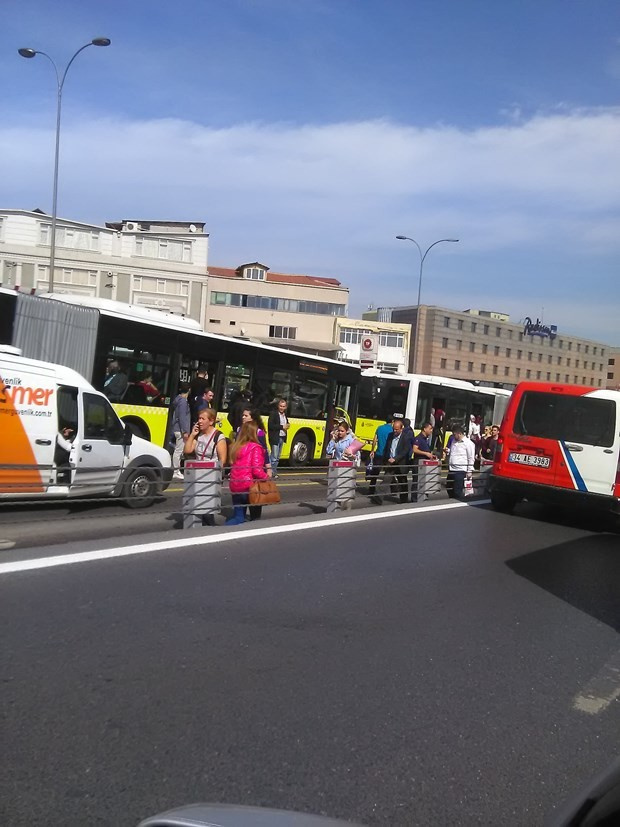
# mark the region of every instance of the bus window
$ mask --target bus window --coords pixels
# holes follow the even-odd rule
[[[289,371],[278,370],[268,366],[262,366],[255,369],[252,388],[254,393],[254,403],[261,414],[269,414],[279,398],[284,398],[288,403],[291,399],[292,375]]]
[[[326,415],[328,388],[328,378],[298,374],[295,379],[289,412],[291,416],[312,419],[324,419]]]
[[[176,388],[170,388],[170,364],[171,354],[151,352],[128,346],[113,344],[107,355],[108,360],[116,360],[127,374],[129,382],[123,401],[129,404],[141,404],[164,405]]]
[[[221,410],[228,410],[231,402],[231,398],[235,396],[242,391],[251,388],[251,368],[240,364],[225,364]]]
[[[387,379],[380,377],[365,376],[361,379],[358,408],[358,417],[376,420],[380,422],[384,422],[395,413],[405,415],[409,385],[408,380]]]

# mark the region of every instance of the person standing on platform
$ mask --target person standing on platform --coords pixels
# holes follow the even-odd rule
[[[431,440],[433,432],[433,427],[432,422],[428,421],[423,424],[419,434],[413,439],[413,469],[411,495],[411,501],[416,502],[420,500],[420,496],[426,499],[427,495],[419,495],[418,493],[420,470],[420,466],[423,459],[436,459],[431,449]]]
[[[387,440],[392,431],[393,416],[389,416],[384,424],[377,427],[373,440],[370,457],[372,461],[372,469],[368,471],[369,485],[369,494],[372,502],[377,505],[381,504],[381,500],[376,494],[376,486],[383,467],[382,462],[383,457]]]
[[[474,470],[475,454],[475,447],[473,443],[464,433],[462,426],[456,425],[453,429],[453,441],[449,453],[449,469],[447,485],[448,496],[451,498],[464,499],[465,478],[471,479]]]
[[[287,432],[290,426],[287,414],[287,401],[282,398],[278,400],[276,409],[271,411],[268,420],[268,436],[271,449],[271,468],[275,479],[277,476],[278,466],[283,446],[287,439]]]

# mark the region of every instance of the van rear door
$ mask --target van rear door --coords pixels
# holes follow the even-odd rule
[[[553,423],[555,396],[529,389],[520,391],[514,393],[521,393],[511,429],[503,430],[503,446],[501,460],[505,467],[505,473],[515,479],[542,485],[554,485],[560,459],[557,440],[553,436],[553,430],[549,423]]]
[[[612,495],[618,459],[618,414],[616,402],[598,395],[597,391],[585,392],[582,388],[565,387],[561,391],[528,389],[523,391],[515,416],[512,432],[505,442],[506,459],[511,467],[511,476],[531,482],[597,494]]]

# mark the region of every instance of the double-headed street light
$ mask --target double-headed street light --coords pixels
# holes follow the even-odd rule
[[[416,327],[413,345],[413,356],[412,360],[413,372],[417,373],[417,363],[420,320],[420,308],[422,284],[424,262],[430,250],[436,245],[444,242],[457,243],[459,239],[448,238],[446,239],[440,239],[434,242],[423,252],[418,242],[414,239],[410,237],[402,235],[397,235],[395,239],[402,240],[407,240],[415,244],[419,252],[420,258],[418,288],[417,308],[416,319]]]
[[[61,76],[54,60],[45,52],[28,48],[18,48],[19,55],[28,59],[33,58],[37,55],[43,55],[50,61],[55,71],[57,83],[57,114],[54,171],[52,217],[50,247],[50,269],[48,285],[49,292],[53,292],[54,282],[55,256],[55,236],[57,216],[57,201],[60,133],[62,94],[64,83],[69,69],[78,54],[90,46],[108,47],[112,41],[108,38],[101,37],[93,39],[76,51],[69,61]]]

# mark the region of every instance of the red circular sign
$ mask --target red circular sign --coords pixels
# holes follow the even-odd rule
[[[363,349],[366,350],[371,350],[373,347],[373,342],[371,339],[367,338],[363,340],[362,345]]]

